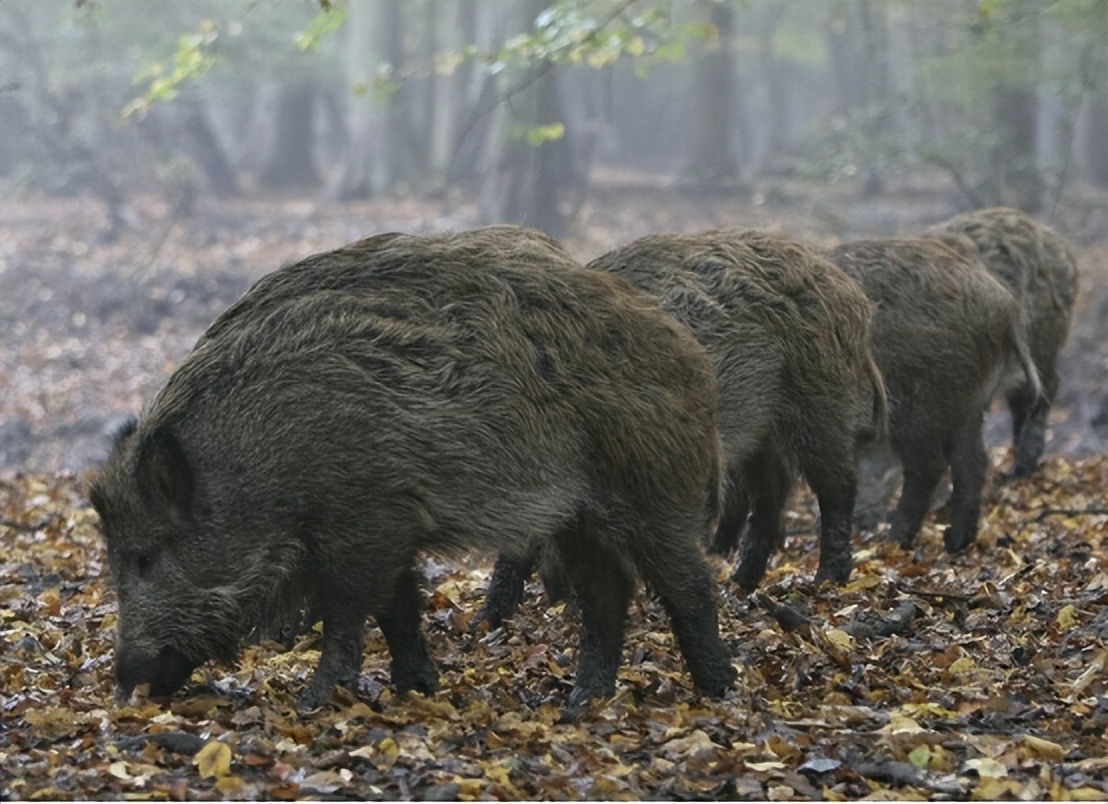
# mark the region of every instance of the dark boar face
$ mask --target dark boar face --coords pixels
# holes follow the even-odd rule
[[[101,518],[119,610],[115,674],[117,699],[127,700],[137,685],[149,682],[151,695],[169,695],[182,685],[198,665],[211,658],[233,658],[244,619],[235,587],[236,577],[225,541],[213,532],[209,517],[204,516],[196,474],[179,441],[167,426],[149,433],[132,423],[120,431],[112,454],[90,489],[91,502]]]

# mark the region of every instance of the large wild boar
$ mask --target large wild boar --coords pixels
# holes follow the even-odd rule
[[[719,635],[713,586],[701,544],[718,518],[721,467],[712,366],[690,334],[618,278],[582,269],[545,234],[507,226],[428,237],[383,234],[270,273],[216,320],[134,425],[123,432],[89,492],[102,521],[120,613],[115,672],[120,697],[147,681],[153,694],[171,694],[204,660],[231,658],[250,631],[289,620],[289,609],[307,605],[323,619],[322,656],[301,701],[317,707],[335,684],[353,684],[360,674],[365,619],[372,614],[389,644],[393,685],[399,690],[434,691],[438,675],[420,628],[420,595],[413,563],[421,551],[484,549],[525,556],[541,543],[572,585],[583,619],[577,677],[567,707],[613,693],[635,571],[661,596],[694,682],[706,695],[722,695],[736,675]]]
[[[618,275],[644,292],[663,310],[688,327],[712,357],[720,390],[717,414],[729,481],[723,517],[713,540],[713,551],[724,553],[734,549],[750,514],[733,580],[746,590],[755,588],[764,575],[770,555],[783,539],[783,511],[798,469],[818,498],[821,516],[817,581],[846,582],[852,569],[850,541],[855,490],[856,446],[872,439],[884,426],[884,387],[869,350],[870,304],[855,283],[828,261],[784,235],[763,232],[713,231],[683,236],[647,236],[596,259],[586,267],[599,272]],[[513,611],[531,564],[502,556],[494,571],[482,616],[494,626]]]
[[[1042,383],[1043,393],[1037,403],[1033,388],[1024,380],[1003,389],[1011,413],[1015,454],[1013,473],[1020,477],[1034,470],[1043,455],[1048,414],[1059,386],[1058,355],[1068,335],[1077,288],[1077,267],[1073,253],[1057,234],[1022,211],[1009,208],[990,208],[956,216],[929,230],[934,236],[961,235],[965,238],[944,236],[944,242],[964,254],[980,255],[991,273],[1003,282],[1019,301],[1028,345]]]
[[[933,492],[948,466],[952,474],[951,523],[943,536],[947,551],[954,552],[969,546],[976,537],[987,459],[982,437],[982,421],[985,408],[1005,374],[1020,371],[1036,396],[1040,385],[1019,325],[1019,307],[1013,295],[978,260],[964,257],[936,238],[866,240],[845,244],[829,251],[830,259],[857,281],[874,305],[873,352],[888,390],[889,443],[903,467],[903,488],[891,522],[890,536],[907,548],[916,536],[930,507]]]

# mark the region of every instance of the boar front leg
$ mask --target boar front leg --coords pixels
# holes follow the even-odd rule
[[[362,662],[364,640],[365,614],[352,612],[325,603],[323,609],[323,643],[320,661],[312,678],[300,700],[301,708],[307,710],[314,709],[325,703],[335,685],[342,685],[352,689],[356,688]]]

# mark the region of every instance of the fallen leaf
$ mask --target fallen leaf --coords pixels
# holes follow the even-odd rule
[[[192,763],[197,767],[200,778],[216,778],[229,776],[232,757],[232,751],[228,745],[217,740],[211,740],[202,747],[192,759]]]
[[[1025,735],[1020,738],[1020,743],[1024,746],[1029,749],[1034,756],[1043,758],[1053,762],[1063,762],[1067,752],[1064,747],[1057,743],[1030,735]]]
[[[970,771],[976,772],[983,779],[1002,779],[1008,776],[1008,768],[996,760],[988,757],[979,757],[965,761],[963,768],[963,773]]]
[[[1059,610],[1056,618],[1059,628],[1063,631],[1071,630],[1078,625],[1075,607],[1071,604],[1067,604]]]

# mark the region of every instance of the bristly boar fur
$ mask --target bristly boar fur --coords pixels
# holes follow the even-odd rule
[[[981,431],[984,410],[1005,373],[1020,371],[1036,395],[1040,384],[1019,324],[1019,306],[1010,292],[990,274],[980,260],[964,257],[935,238],[904,239],[849,242],[827,252],[833,261],[858,282],[875,307],[873,352],[888,389],[889,443],[903,467],[903,488],[891,522],[890,536],[907,548],[918,532],[929,508],[932,494],[948,465],[952,473],[951,524],[944,534],[945,548],[952,553],[971,545],[977,533],[981,493],[988,464]]]
[[[1068,336],[1077,289],[1078,275],[1075,257],[1067,245],[1055,232],[1020,210],[1008,208],[990,208],[958,215],[932,228],[928,234],[944,236],[944,242],[964,254],[975,252],[983,259],[990,272],[1004,283],[1019,301],[1028,345],[1044,389],[1038,405],[1035,400],[1034,390],[1027,382],[1018,382],[1003,390],[1011,413],[1015,456],[1012,473],[1021,477],[1034,471],[1044,452],[1048,413],[1059,388],[1058,356]]]
[[[817,581],[846,582],[851,572],[850,542],[855,489],[856,446],[871,440],[884,428],[884,387],[869,350],[870,304],[854,282],[825,259],[784,235],[753,231],[710,231],[697,234],[647,236],[592,261],[587,268],[623,277],[688,328],[706,348],[714,364],[720,391],[717,415],[730,482],[721,522],[713,540],[712,550],[725,554],[735,547],[750,513],[733,580],[745,589],[754,589],[763,577],[771,554],[783,539],[783,510],[798,469],[818,497],[821,515]],[[493,626],[512,613],[529,567],[501,557],[493,574],[483,615]]]
[[[618,278],[583,270],[544,234],[505,226],[429,237],[386,234],[306,259],[267,276],[215,321],[132,429],[124,433],[91,487],[91,499],[102,519],[120,611],[115,681],[121,697],[148,681],[154,694],[170,694],[207,658],[231,659],[251,629],[290,618],[289,606],[309,605],[323,617],[322,656],[301,703],[317,707],[336,683],[354,684],[360,672],[366,615],[374,616],[389,645],[393,682],[398,690],[434,691],[438,675],[420,629],[420,595],[413,564],[420,551],[481,549],[528,556],[537,542],[554,555],[581,605],[583,632],[571,711],[590,698],[613,694],[635,571],[660,594],[697,688],[721,696],[736,675],[718,633],[713,583],[700,545],[717,520],[721,465],[712,368],[703,350],[688,333]]]

